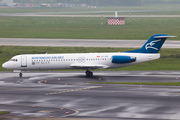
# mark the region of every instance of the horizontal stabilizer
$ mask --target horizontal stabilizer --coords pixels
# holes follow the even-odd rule
[[[167,38],[174,37],[178,37],[176,36],[172,36],[166,35],[168,36],[156,36],[153,38]]]

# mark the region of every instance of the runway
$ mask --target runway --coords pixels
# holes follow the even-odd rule
[[[65,118],[74,120],[82,118],[82,120],[95,118],[97,119],[101,119],[136,120],[165,120],[169,119],[178,120],[180,116],[180,108],[179,104],[180,96],[180,87],[176,86],[131,85],[119,85],[97,84],[91,84],[87,82],[180,82],[180,75],[180,71],[94,71],[94,76],[90,78],[85,77],[84,71],[60,71],[58,72],[25,72],[22,78],[18,78],[18,73],[6,72],[0,72],[0,111],[9,111],[12,113],[1,116],[0,115],[0,119],[5,119],[12,120],[16,119],[20,120],[29,119],[35,119],[39,120],[43,118],[48,120],[51,114],[55,118]],[[67,110],[70,113],[66,114]]]
[[[48,14],[50,15],[46,14],[34,14],[23,13],[19,14],[0,14],[0,16],[14,16],[25,17],[23,16],[29,17],[27,16],[32,17],[97,17],[101,18],[102,17],[101,13],[100,15],[73,15],[75,14],[67,15],[58,15],[54,14],[56,15]],[[138,17],[146,17],[150,18],[148,17],[155,18],[160,18],[158,17],[163,18],[161,17],[165,18],[167,17],[169,18],[180,17],[180,15],[131,15],[132,18],[136,17],[140,18]],[[118,17],[125,17],[129,18],[129,15],[118,15]],[[114,15],[103,15],[103,17],[114,17]]]
[[[105,47],[122,48],[139,48],[143,46],[147,40],[110,40],[100,39],[102,40],[94,39],[34,39],[28,38],[30,39],[24,38],[0,38],[0,46],[4,45],[15,46],[43,46],[60,47]],[[167,40],[163,46],[162,48],[180,48],[180,41],[176,40],[178,41]]]
[[[110,13],[116,13],[114,12],[123,13],[127,13],[128,15],[118,15],[118,17],[129,17],[129,12],[130,13],[134,13],[130,16],[133,17],[180,17],[180,15],[151,15],[153,14],[149,15],[132,15],[136,13],[150,12],[148,13],[153,12],[157,12],[174,11],[178,11],[179,9],[175,8],[177,9],[163,9],[159,10],[161,9],[155,10],[156,9],[152,10],[136,10],[120,11],[116,10],[118,11],[85,11],[81,12],[83,11],[75,12],[47,12],[31,13],[0,13],[0,16],[26,16],[43,17],[102,17],[102,14],[104,18],[105,17],[114,17],[114,15],[103,15],[103,14]],[[89,14],[96,14],[94,15],[87,15]]]

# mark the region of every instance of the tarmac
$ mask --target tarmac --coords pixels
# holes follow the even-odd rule
[[[9,13],[11,14],[6,13],[4,14],[0,14],[0,16],[14,16],[18,17],[16,16],[22,17],[26,17],[24,16],[29,17],[97,17],[101,18],[102,16],[105,17],[116,17],[113,15],[100,15],[102,14],[96,15],[73,15],[75,14],[66,15],[68,14],[64,15],[58,15],[55,13],[54,15],[50,14],[43,14],[33,13],[35,14],[31,13],[32,14],[24,13]],[[143,18],[141,17],[156,18],[163,18],[161,17],[166,18],[166,17],[171,18],[175,18],[180,17],[180,15],[131,15],[132,18],[136,18],[134,17],[139,18],[139,17]],[[118,15],[118,17],[127,17],[127,18],[131,16],[127,15]]]
[[[106,119],[131,120],[167,120],[171,119],[175,120],[180,118],[180,108],[179,104],[180,96],[180,86],[163,86],[147,85],[103,84],[92,84],[88,82],[180,82],[180,71],[94,71],[94,76],[90,78],[85,77],[84,71],[63,71],[53,72],[49,71],[45,72],[34,72],[30,71],[23,73],[23,77],[19,79],[18,73],[8,72],[0,72],[0,111],[8,111],[11,113],[4,115],[0,115],[0,119],[7,120],[47,120],[51,119],[56,120],[87,120],[91,119],[96,120]],[[53,118],[49,118],[52,114]]]
[[[0,38],[0,46],[4,45],[15,46],[43,46],[60,47],[104,47],[121,48],[139,48],[143,46],[146,42],[148,39],[147,37],[147,40],[117,40],[93,39],[44,39],[20,38]],[[180,41],[176,40],[178,41],[169,40],[169,39],[164,43],[162,48],[180,48]]]

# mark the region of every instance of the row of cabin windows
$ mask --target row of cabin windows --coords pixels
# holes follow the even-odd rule
[[[84,61],[85,59],[51,59],[52,60],[47,59],[45,60],[32,60],[33,62],[38,61],[36,62],[41,61]],[[95,58],[93,59],[86,59],[86,60],[86,61],[99,60],[108,60],[108,58]]]

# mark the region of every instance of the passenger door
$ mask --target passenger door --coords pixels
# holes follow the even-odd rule
[[[27,56],[21,56],[21,67],[27,67]]]

